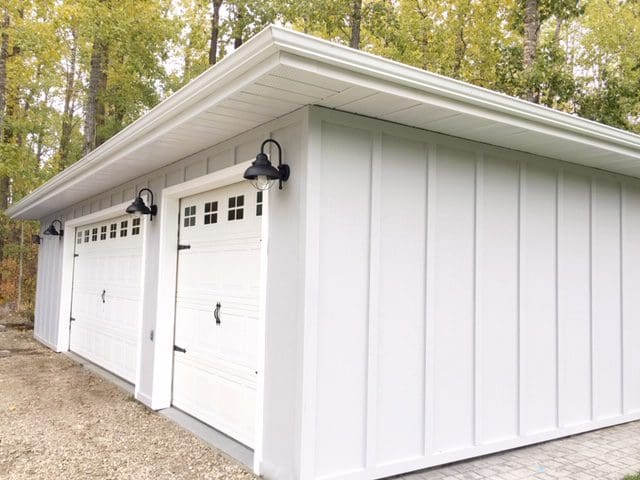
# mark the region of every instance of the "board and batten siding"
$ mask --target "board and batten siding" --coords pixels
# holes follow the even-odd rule
[[[310,287],[315,308],[305,331],[315,346],[306,353],[305,373],[313,378],[306,386],[304,404],[309,406],[302,456],[310,462],[301,478],[377,478],[569,434],[640,417],[640,249],[640,181],[565,163],[336,112],[314,109],[311,132],[320,151],[310,153],[318,186],[309,190],[318,215],[307,260],[317,263],[317,274]]]

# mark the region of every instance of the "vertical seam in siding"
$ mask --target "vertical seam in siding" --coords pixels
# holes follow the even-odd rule
[[[557,171],[556,178],[555,227],[555,317],[555,344],[556,388],[556,428],[560,428],[560,328],[559,305],[560,296],[559,295],[559,245],[560,205],[562,192],[563,172],[562,168]]]
[[[374,471],[376,462],[377,434],[377,381],[378,367],[377,363],[378,353],[378,323],[379,313],[378,302],[380,290],[380,243],[382,176],[382,131],[375,131],[372,140],[370,186],[369,250],[368,335],[367,344],[367,396],[365,442],[365,467],[367,471]]]
[[[518,212],[517,217],[518,226],[517,239],[517,316],[517,336],[516,340],[517,348],[517,433],[518,437],[522,436],[522,409],[523,394],[522,373],[522,253],[523,225],[522,218],[523,200],[524,190],[523,186],[526,164],[520,161],[518,171],[518,203],[517,208]]]
[[[624,184],[620,181],[619,186],[619,246],[620,254],[619,258],[620,278],[619,292],[620,312],[620,408],[621,414],[624,414],[626,409],[625,402],[625,374],[624,355],[625,351],[624,344],[624,264],[623,260],[624,248],[624,243],[623,238],[624,232],[623,225],[624,217],[623,213],[624,203]]]
[[[474,195],[474,220],[473,287],[474,302],[473,303],[473,327],[474,345],[473,364],[474,379],[473,383],[474,395],[474,402],[473,413],[474,423],[473,427],[474,437],[474,445],[479,445],[481,442],[481,419],[482,405],[480,391],[481,380],[480,361],[481,346],[480,331],[479,305],[481,301],[478,289],[479,251],[480,248],[479,233],[481,229],[480,222],[480,212],[479,207],[482,197],[482,183],[484,160],[484,155],[480,153],[476,155],[475,164]]]
[[[590,353],[590,397],[591,421],[593,421],[595,417],[594,384],[594,353],[593,330],[593,245],[594,213],[593,211],[594,193],[594,178],[590,176],[589,201],[589,331]]]
[[[435,145],[429,144],[427,148],[427,184],[426,207],[426,223],[425,280],[425,356],[424,382],[425,390],[424,398],[425,402],[424,415],[424,457],[429,457],[433,451],[433,440],[434,430],[433,426],[434,414],[434,327],[435,318],[433,314],[434,258],[433,252],[434,244],[434,224],[431,216],[436,204],[435,193],[435,184],[437,172],[436,163],[437,154]]]

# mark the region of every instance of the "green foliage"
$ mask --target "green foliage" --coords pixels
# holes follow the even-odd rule
[[[524,69],[525,0],[361,0],[361,14],[354,13],[359,0],[222,0],[216,45],[217,61],[273,21],[347,46],[351,41],[355,18],[360,20],[360,49],[415,66],[632,131],[640,131],[640,2],[625,0],[539,0],[535,58],[529,68]],[[100,144],[209,67],[209,51],[212,34],[213,0],[5,0],[0,7],[0,42],[6,46],[6,73],[0,51],[0,210],[10,197],[14,202],[81,157],[84,143],[83,130],[94,45],[102,45],[96,138]],[[16,300],[15,276],[20,254],[31,276],[23,285],[32,299],[36,249],[19,245],[19,225],[0,213],[0,302]],[[34,223],[26,223],[29,234],[36,232]]]

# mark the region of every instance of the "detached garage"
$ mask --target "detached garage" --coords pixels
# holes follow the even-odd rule
[[[136,398],[153,409],[176,408],[253,450],[254,471],[272,479],[374,479],[640,419],[640,140],[638,136],[276,27],[270,27],[74,165],[10,208],[13,218],[38,219],[47,231],[40,246],[35,336],[55,351],[72,351],[134,385]]]

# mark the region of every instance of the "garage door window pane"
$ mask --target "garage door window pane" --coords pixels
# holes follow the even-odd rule
[[[90,231],[88,229],[84,231],[84,242],[87,243],[89,242],[90,235]]]
[[[239,220],[243,219],[243,215],[244,209],[243,210],[244,202],[244,194],[236,197],[230,197],[228,201],[228,220],[230,221]]]
[[[97,227],[92,229],[91,241],[97,241],[98,237],[98,231]]]
[[[257,192],[256,211],[256,216],[262,216],[263,202],[263,193],[264,192],[261,191]]]
[[[140,218],[134,218],[132,221],[132,235],[138,235],[140,232]]]
[[[100,227],[100,240],[105,240],[107,237],[107,226],[105,225]]]
[[[218,201],[210,202],[205,203],[204,208],[204,224],[213,224],[217,223],[218,218],[217,214],[218,208]]]
[[[82,242],[82,231],[78,231],[77,234],[77,244],[81,244]]]
[[[195,205],[191,206],[185,207],[184,212],[184,227],[188,227],[195,226],[196,222],[196,206]]]
[[[127,235],[127,233],[128,221],[122,221],[120,225],[120,237],[126,237]]]
[[[110,225],[110,233],[109,237],[112,238],[116,238],[117,234],[117,225],[118,224],[114,223]]]

